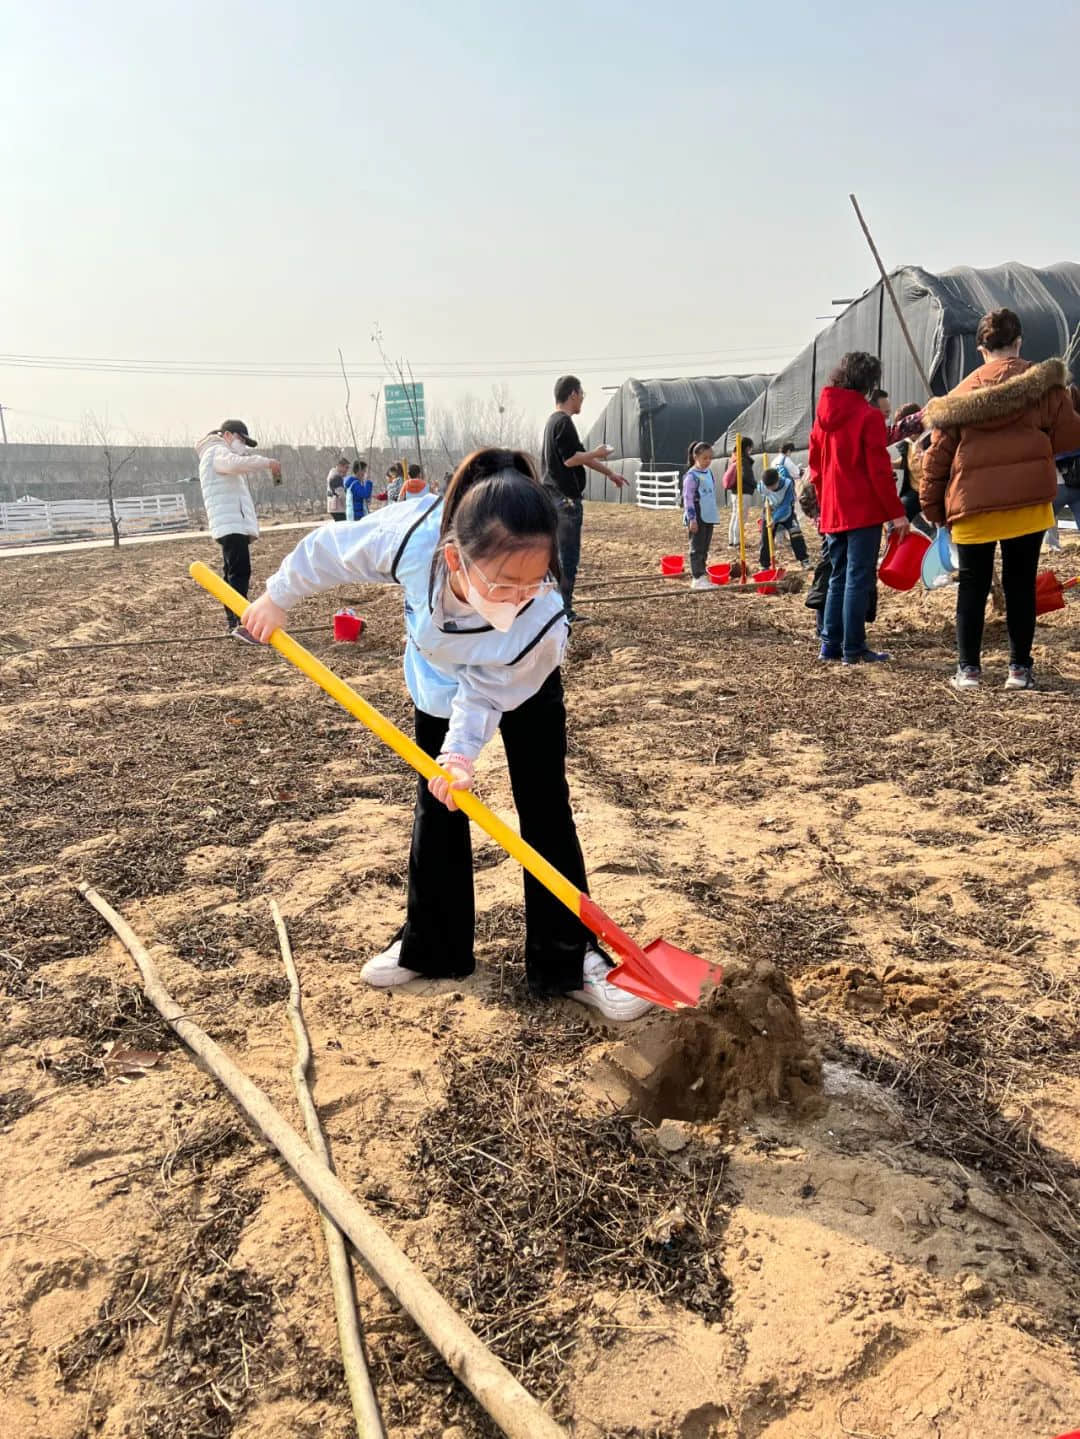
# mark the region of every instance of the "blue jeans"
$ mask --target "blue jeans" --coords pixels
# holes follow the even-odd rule
[[[867,607],[874,580],[881,537],[881,524],[828,535],[826,539],[831,571],[825,607],[823,637],[825,644],[848,659],[855,658],[866,650],[866,621]]]

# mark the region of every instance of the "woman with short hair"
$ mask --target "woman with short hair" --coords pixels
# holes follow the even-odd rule
[[[887,446],[887,432],[883,411],[869,400],[881,377],[881,361],[864,351],[845,354],[821,394],[810,438],[809,467],[820,505],[819,528],[825,542],[830,563],[829,585],[825,605],[820,659],[849,665],[889,660],[890,655],[870,650],[866,643],[867,606],[874,584],[883,524],[889,521],[898,532],[910,526],[899,498]]]

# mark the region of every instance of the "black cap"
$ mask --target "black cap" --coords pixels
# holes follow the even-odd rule
[[[257,443],[255,439],[250,436],[246,424],[240,420],[230,419],[222,422],[219,428],[220,432],[231,432],[242,438],[247,446],[255,447]]]

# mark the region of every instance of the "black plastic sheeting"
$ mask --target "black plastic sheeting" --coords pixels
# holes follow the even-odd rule
[[[763,390],[770,378],[765,374],[674,379],[627,380],[618,388],[583,440],[589,450],[606,443],[615,449],[609,463],[632,483],[620,492],[600,474],[589,472],[588,499],[633,499],[633,482],[637,469],[686,469],[688,446],[699,440],[711,441]]]
[[[1071,354],[1080,361],[1080,264],[1065,262],[1039,270],[1012,262],[986,271],[963,267],[937,275],[915,266],[893,271],[891,281],[934,394],[944,394],[980,363],[974,335],[984,312],[1007,306],[1020,316],[1024,331],[1023,356],[1034,361]],[[800,452],[806,450],[817,399],[843,354],[860,349],[880,356],[883,366],[883,382],[894,408],[908,401],[923,402],[927,396],[883,283],[879,282],[818,335],[719,435],[717,454],[730,454],[736,432],[750,437],[755,451],[773,453],[790,440]]]

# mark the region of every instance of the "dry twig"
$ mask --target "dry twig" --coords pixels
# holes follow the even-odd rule
[[[363,1351],[353,1288],[353,1275],[342,1231],[320,1205],[320,1216],[327,1250],[340,1348],[357,1431],[361,1439],[385,1439],[385,1433]],[[292,1077],[309,1142],[315,1152],[332,1172],[331,1156],[309,1085],[309,1071],[312,1059],[311,1045],[303,1015],[300,984],[286,927],[276,901],[270,899],[270,907],[290,988],[287,1009],[296,1044],[296,1060],[292,1068]]]
[[[455,1373],[510,1439],[565,1439],[565,1433],[498,1360],[284,1119],[266,1096],[182,1010],[165,987],[148,952],[121,916],[85,881],[77,889],[109,924],[128,950],[143,977],[145,994],[187,1046],[201,1059],[267,1141],[276,1149],[300,1184],[333,1216],[368,1266],[392,1292]]]

